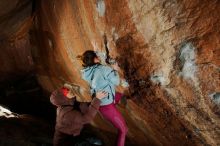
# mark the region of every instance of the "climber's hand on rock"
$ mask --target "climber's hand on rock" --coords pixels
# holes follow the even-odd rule
[[[111,65],[111,66],[114,70],[118,71],[119,69],[118,63],[116,61],[116,63]]]

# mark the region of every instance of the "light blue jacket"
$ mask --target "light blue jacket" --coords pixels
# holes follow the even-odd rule
[[[107,105],[112,103],[113,101],[114,103],[115,90],[115,86],[119,85],[120,81],[120,79],[117,71],[113,70],[111,67],[99,64],[97,64],[90,67],[87,67],[82,70],[81,69],[82,74],[82,78],[87,81],[90,85],[91,90],[91,94],[95,93],[99,91],[106,91],[108,94],[108,96],[103,98],[101,101],[101,105]]]

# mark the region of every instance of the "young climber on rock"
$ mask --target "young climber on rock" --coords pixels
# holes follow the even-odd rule
[[[79,138],[80,132],[84,125],[92,121],[98,110],[100,105],[100,100],[107,96],[107,93],[103,91],[97,92],[90,105],[88,106],[81,106],[79,102],[76,101],[77,92],[73,92],[75,91],[71,88],[71,85],[66,84],[60,89],[58,89],[54,91],[50,97],[50,100],[53,105],[57,106],[57,113],[55,129],[54,137],[53,142],[54,146],[73,146]],[[79,107],[75,106],[78,102]]]
[[[109,66],[104,65],[100,64],[101,61],[93,50],[89,50],[85,52],[84,52],[82,56],[81,57],[83,64],[82,64],[84,68],[82,71],[82,78],[88,82],[90,86],[91,90],[91,94],[95,94],[99,92],[100,91],[104,91],[108,93],[108,94],[105,98],[101,99],[101,104],[99,110],[103,117],[107,120],[111,122],[114,127],[118,129],[117,144],[117,146],[124,146],[127,131],[127,127],[124,119],[121,114],[117,109],[115,105],[115,104],[119,102],[119,101],[123,94],[117,93],[116,94],[115,87],[120,84],[120,80],[118,72],[117,72],[119,68],[117,64],[112,65],[111,67]]]

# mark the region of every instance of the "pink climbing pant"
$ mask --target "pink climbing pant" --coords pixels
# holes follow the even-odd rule
[[[115,106],[120,100],[122,96],[122,94],[120,93],[116,93],[115,98],[115,105],[114,103],[108,105],[102,106],[99,108],[99,110],[104,118],[112,123],[114,127],[118,129],[117,144],[117,146],[124,146],[125,142],[126,134],[128,130],[125,122],[124,119],[121,114],[117,109]]]

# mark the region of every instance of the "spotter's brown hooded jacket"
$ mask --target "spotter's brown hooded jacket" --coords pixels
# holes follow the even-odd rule
[[[75,136],[79,135],[81,130],[82,129],[84,124],[90,123],[95,116],[99,108],[100,104],[100,100],[94,97],[91,103],[88,107],[88,109],[84,110],[86,112],[81,112],[77,110],[75,110],[73,106],[75,101],[75,98],[70,99],[63,95],[61,89],[57,89],[59,90],[54,91],[50,97],[50,100],[53,105],[57,106],[57,113],[55,130],[63,133]]]

